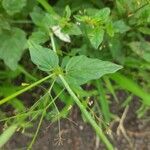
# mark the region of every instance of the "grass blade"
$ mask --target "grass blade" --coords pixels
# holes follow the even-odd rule
[[[116,82],[120,87],[131,92],[135,95],[141,98],[142,102],[147,105],[150,105],[150,94],[149,94],[142,89],[142,87],[141,87],[132,80],[131,79],[127,77],[122,74],[118,73],[113,73],[115,74],[111,74],[110,77],[110,78]]]
[[[5,98],[1,100],[0,101],[0,105],[4,104],[5,103],[19,95],[29,90],[34,87],[47,80],[52,77],[53,74],[49,75],[45,77],[40,80],[39,80],[36,82],[35,82],[32,84],[23,89],[20,90]]]
[[[101,80],[98,81],[97,79],[96,84],[99,95],[99,101],[98,102],[100,103],[102,111],[104,117],[106,122],[109,123],[110,121],[110,114],[108,101],[105,96],[105,89],[103,88]]]
[[[10,138],[14,133],[16,131],[17,127],[17,125],[12,125],[6,129],[0,136],[0,148],[2,148],[2,147]]]

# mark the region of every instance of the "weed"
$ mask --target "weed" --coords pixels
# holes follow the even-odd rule
[[[68,1],[58,0],[52,4],[46,0],[12,0],[0,0],[0,60],[0,69],[0,81],[1,85],[0,90],[0,103],[1,107],[0,112],[0,122],[3,122],[7,127],[0,136],[0,149],[5,144],[16,131],[21,130],[25,133],[27,128],[31,128],[33,123],[40,118],[38,126],[32,140],[27,149],[31,149],[36,139],[44,118],[53,122],[58,121],[58,138],[54,140],[60,146],[63,142],[62,133],[60,125],[61,118],[69,119],[68,116],[74,104],[76,104],[82,113],[83,120],[88,122],[93,128],[100,139],[105,144],[106,148],[110,150],[114,149],[113,145],[109,140],[108,136],[112,138],[111,130],[109,126],[115,118],[110,109],[112,101],[107,96],[111,94],[116,104],[121,108],[125,108],[125,112],[120,120],[118,128],[118,133],[122,132],[126,139],[130,141],[123,126],[124,116],[134,95],[138,96],[140,101],[141,106],[136,112],[138,117],[143,117],[149,109],[150,101],[150,94],[148,93],[150,89],[149,71],[150,67],[150,46],[149,39],[150,31],[149,27],[150,21],[150,4],[148,0],[132,0],[128,1],[124,0],[119,1],[117,0],[108,2],[104,0],[99,2],[90,0],[84,1],[76,0],[76,2],[69,0]],[[121,105],[115,92],[121,89],[128,93],[128,97]],[[32,100],[31,104],[26,105],[26,97],[21,97],[21,94],[31,91],[30,96]],[[5,109],[7,105],[11,106],[13,110],[10,116]],[[38,93],[35,92],[42,83],[44,91]],[[56,100],[63,102],[64,107],[60,109],[57,104]],[[94,87],[89,90],[84,90],[83,85],[91,85],[88,87]],[[93,101],[87,101],[92,97]],[[107,131],[110,134],[106,135]]]

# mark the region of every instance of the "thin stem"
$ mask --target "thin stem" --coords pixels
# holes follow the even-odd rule
[[[11,95],[1,100],[0,101],[0,105],[1,105],[12,99],[21,94],[29,90],[43,82],[47,80],[53,76],[53,74],[52,74],[50,75],[49,75],[45,77],[40,80],[39,80],[36,82],[35,82],[27,87],[18,91],[15,93],[14,93]]]
[[[51,91],[53,86],[56,80],[55,79],[52,83],[51,87],[48,92],[51,99],[53,100],[53,96],[52,98]],[[57,112],[57,116],[61,115],[60,114],[59,110],[54,101],[53,102],[53,104]],[[61,136],[60,131],[60,118],[58,117],[57,121],[58,119],[58,124],[59,134],[59,138]]]
[[[28,148],[27,149],[27,150],[31,150],[32,146],[33,145],[38,133],[42,123],[46,110],[43,110],[43,112],[38,125],[36,132],[34,135],[34,136]]]
[[[60,114],[59,110],[54,101],[53,104],[57,112],[57,117],[58,115],[57,119],[58,123],[58,133],[60,139],[61,137],[61,133],[60,120],[59,116]],[[50,93],[50,97],[53,99],[52,95]]]
[[[0,120],[0,122],[1,122],[13,119],[18,117],[19,118],[31,115],[35,113],[40,113],[44,110],[42,109],[38,110],[29,112],[31,111],[27,112],[26,112],[19,114],[18,114],[14,116],[8,117]]]
[[[40,99],[35,102],[34,105],[33,105],[29,108],[28,112],[33,111],[40,103],[44,98],[45,97],[49,94],[47,93],[46,93],[41,97],[40,98]]]
[[[56,53],[56,51],[57,53],[55,44],[54,40],[53,33],[50,34],[50,35],[52,47],[54,52]]]
[[[109,149],[107,150],[113,150],[113,146],[112,145],[109,141],[105,135],[102,131],[102,130],[97,124],[90,114],[89,113],[85,108],[78,98],[74,93],[66,81],[62,75],[59,75],[60,78],[68,92],[72,97],[78,106],[89,122],[95,130],[96,132],[104,143],[105,143],[107,148]]]
[[[43,112],[38,125],[36,132],[34,135],[34,136],[30,144],[27,149],[27,150],[31,150],[32,147],[34,143],[40,128],[45,114],[47,109],[51,106],[51,103],[52,105],[55,101],[55,99],[56,101],[59,96],[64,90],[65,89],[61,90],[55,98],[53,98],[51,102],[47,105],[47,103],[46,104],[47,106],[43,109]]]

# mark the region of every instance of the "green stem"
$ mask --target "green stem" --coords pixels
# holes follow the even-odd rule
[[[18,114],[14,116],[8,117],[0,120],[0,122],[7,121],[11,119],[17,118],[18,117],[19,118],[31,115],[35,113],[39,113],[43,112],[43,109],[38,109],[40,110],[30,111],[32,112],[28,111],[30,112],[26,112],[19,114]]]
[[[47,12],[51,14],[55,14],[56,16],[56,13],[48,2],[44,0],[37,0],[45,9]]]
[[[113,150],[113,146],[112,145],[102,131],[102,130],[97,124],[90,114],[89,113],[85,108],[78,98],[74,93],[66,81],[62,75],[59,75],[60,78],[68,92],[72,97],[78,106],[89,122],[95,130],[96,132],[104,143],[105,143],[107,148],[109,149],[107,150]]]
[[[57,53],[55,44],[53,34],[52,32],[50,36],[51,40],[52,46],[54,52]]]
[[[113,150],[113,146],[112,145],[107,138],[103,133],[102,130],[93,119],[89,113],[85,108],[83,105],[71,89],[66,81],[62,75],[60,74],[59,76],[65,87],[69,93],[76,103],[87,119],[95,130],[96,132],[102,140],[106,145],[108,149],[109,150]],[[52,35],[51,37],[52,47],[55,52],[56,52],[54,40]]]
[[[36,82],[35,82],[27,87],[23,89],[20,89],[22,90],[15,92],[17,93],[14,93],[11,95],[1,100],[0,99],[0,104],[1,106],[4,102],[5,103],[10,100],[23,93],[27,91],[36,86],[45,81],[53,76],[53,74],[49,75],[45,77],[40,80],[39,80]]]
[[[33,138],[27,149],[27,150],[31,150],[40,129],[42,122],[44,118],[44,116],[48,108],[51,106],[51,104],[53,104],[55,102],[55,100],[57,100],[58,97],[60,96],[60,94],[64,91],[64,89],[59,92],[58,95],[55,98],[52,98],[52,101],[47,105],[47,102],[46,105],[45,105],[46,107],[44,109],[42,113],[40,120],[35,134],[35,133]],[[49,99],[46,99],[49,100]],[[48,97],[47,98],[48,98]]]
[[[36,138],[40,129],[44,116],[46,112],[44,109],[43,112],[38,125],[36,132],[34,135],[34,136],[28,148],[27,149],[27,150],[31,150],[32,146],[33,145]]]

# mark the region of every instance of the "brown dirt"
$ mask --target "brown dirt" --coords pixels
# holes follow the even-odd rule
[[[71,114],[68,119],[62,119],[61,122],[61,130],[63,141],[63,145],[59,145],[57,140],[58,136],[58,126],[57,122],[53,124],[52,124],[48,121],[44,121],[40,130],[40,132],[36,141],[33,147],[33,150],[88,150],[104,150],[106,149],[104,145],[99,141],[97,139],[95,133],[94,133],[92,128],[87,124],[83,122],[79,111],[77,108],[74,108]],[[116,132],[118,125],[116,121],[111,127],[111,133],[112,137],[110,139],[113,144],[118,150],[150,150],[150,122],[147,121],[143,119],[138,119],[136,114],[135,113],[140,104],[136,97],[135,97],[130,106],[125,119],[124,126],[125,129],[129,138],[129,142],[122,134],[118,136]],[[26,147],[29,143],[31,139],[30,137],[23,135],[22,134],[18,132],[13,136],[9,142],[5,145],[4,150],[24,150],[28,149]],[[122,109],[115,104],[113,105],[112,103],[111,112],[121,117],[123,113],[124,109],[125,108]],[[36,129],[37,125],[35,124],[33,128],[28,132],[33,133]],[[122,100],[122,97],[126,97],[123,93],[119,93],[118,97]],[[133,147],[131,147],[129,143],[131,143]]]

